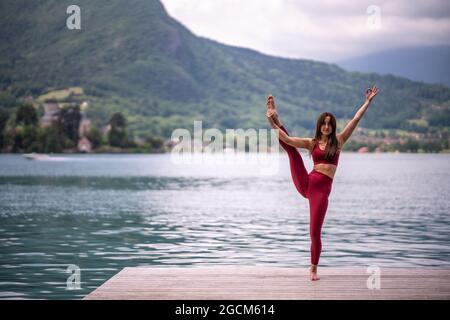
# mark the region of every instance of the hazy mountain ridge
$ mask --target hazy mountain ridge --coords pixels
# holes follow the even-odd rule
[[[387,50],[337,62],[337,64],[348,70],[364,72],[375,72],[381,74],[390,74],[408,78],[417,81],[421,81],[429,83],[442,84],[450,86],[450,46],[432,46],[422,47],[407,47]]]

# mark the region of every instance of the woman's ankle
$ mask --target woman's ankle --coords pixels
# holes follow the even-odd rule
[[[280,121],[278,116],[276,114],[273,118],[273,119],[275,123],[278,127],[281,127],[282,125],[281,121]]]

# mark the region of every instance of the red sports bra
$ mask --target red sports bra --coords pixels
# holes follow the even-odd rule
[[[340,152],[339,150],[336,152],[332,160],[328,161],[325,159],[326,155],[326,151],[320,149],[318,142],[316,142],[313,148],[312,155],[314,165],[317,164],[321,163],[328,164],[333,164],[337,166],[339,158]]]

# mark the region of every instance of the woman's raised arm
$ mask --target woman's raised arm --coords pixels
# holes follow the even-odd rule
[[[342,144],[343,144],[349,139],[357,125],[367,109],[370,104],[372,100],[377,94],[379,90],[375,85],[372,89],[367,89],[365,94],[366,96],[366,100],[356,113],[352,120],[350,120],[342,131],[341,133],[337,134],[338,141],[339,139]]]

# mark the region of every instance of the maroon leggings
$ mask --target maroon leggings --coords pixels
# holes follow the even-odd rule
[[[309,200],[310,212],[310,226],[311,248],[311,264],[318,265],[322,247],[321,240],[321,231],[328,205],[328,198],[332,188],[333,179],[326,175],[317,171],[313,170],[308,174],[301,156],[296,148],[285,143],[280,139],[279,141],[281,145],[287,153],[289,158],[291,174],[295,187],[301,195]],[[287,130],[281,125],[281,130],[288,134]]]

